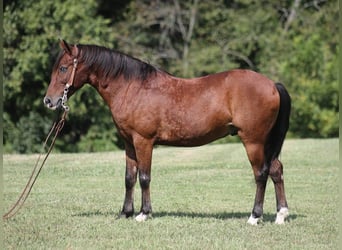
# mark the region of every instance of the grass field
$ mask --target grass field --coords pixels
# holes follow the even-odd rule
[[[257,226],[251,226],[246,223],[254,201],[255,187],[251,169],[242,144],[211,145],[195,148],[167,148],[161,147],[154,150],[152,173],[151,194],[153,210],[153,219],[140,223],[130,219],[115,220],[121,208],[124,195],[124,152],[118,152],[83,154],[52,154],[43,169],[25,205],[15,217],[4,222],[5,239],[4,244],[5,249],[335,249],[337,242],[338,173],[339,157],[338,139],[308,140],[286,140],[280,160],[284,162],[285,185],[290,212],[290,217],[285,225],[275,225],[275,197],[273,183],[269,180],[265,201],[263,222]],[[27,181],[37,155],[3,155],[4,203],[5,210],[15,202]],[[140,207],[140,187],[137,185],[135,200],[136,212]]]

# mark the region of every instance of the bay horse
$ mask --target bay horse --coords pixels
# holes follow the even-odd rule
[[[291,99],[283,84],[276,83],[259,73],[249,70],[236,69],[190,79],[179,78],[134,57],[97,45],[72,45],[61,39],[60,44],[62,49],[52,70],[51,80],[43,103],[50,109],[65,107],[66,100],[87,82],[96,89],[110,109],[113,121],[120,135],[124,140],[126,159],[125,186],[125,197],[120,217],[128,218],[134,215],[134,189],[138,174],[142,197],[140,213],[135,217],[137,221],[144,221],[150,217],[152,210],[150,195],[151,167],[152,152],[154,145],[182,146],[186,147],[203,145],[228,135],[238,135],[244,146],[253,171],[256,184],[256,192],[253,209],[248,220],[249,224],[256,225],[262,216],[265,190],[268,176],[272,179],[275,188],[277,213],[275,223],[283,224],[288,214],[288,207],[285,195],[283,172],[283,166],[278,158],[288,129],[291,106]]]

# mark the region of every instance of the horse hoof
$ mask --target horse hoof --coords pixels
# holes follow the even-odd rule
[[[288,208],[284,207],[282,207],[277,214],[275,224],[284,224],[286,218],[288,217],[289,213]]]
[[[140,214],[135,217],[135,220],[139,222],[141,222],[145,221],[150,218],[149,214],[145,214],[141,212]]]
[[[251,215],[248,220],[247,223],[251,225],[257,225],[259,221],[260,218],[256,218],[252,216],[254,215]]]

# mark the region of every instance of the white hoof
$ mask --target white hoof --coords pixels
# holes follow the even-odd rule
[[[149,215],[147,214],[145,214],[141,212],[138,216],[135,217],[135,220],[139,222],[143,222],[147,220],[149,217]]]
[[[259,221],[260,218],[254,218],[253,215],[251,215],[248,220],[247,223],[251,225],[257,225]]]
[[[277,214],[275,222],[275,224],[284,224],[286,218],[288,217],[289,213],[288,208],[284,207],[282,207]]]

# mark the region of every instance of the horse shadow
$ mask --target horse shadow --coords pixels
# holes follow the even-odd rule
[[[225,220],[244,219],[248,219],[250,215],[250,212],[230,212],[208,213],[187,212],[177,211],[162,211],[158,212],[154,212],[152,215],[152,218],[165,218],[169,217],[180,218],[193,218],[208,219]],[[95,217],[99,216],[112,217],[119,218],[120,212],[110,211],[104,211],[97,210],[93,211],[87,211],[78,213],[71,215],[77,217]],[[262,221],[265,222],[274,222],[276,215],[273,213],[264,213]],[[290,214],[287,220],[290,221],[297,219],[299,217],[305,217],[304,215]]]
[[[166,212],[167,211],[160,211],[162,212],[157,212],[152,214],[153,218],[173,217],[192,218],[210,219],[223,220],[245,219],[246,219],[246,222],[251,214],[250,212],[227,212],[211,213],[207,213],[185,212],[178,212],[180,211],[174,212],[170,211]],[[265,222],[274,222],[275,220],[276,215],[272,213],[264,213],[263,216],[262,221]],[[294,220],[298,218],[296,217],[303,217],[305,216],[294,214],[290,214],[287,220]]]

